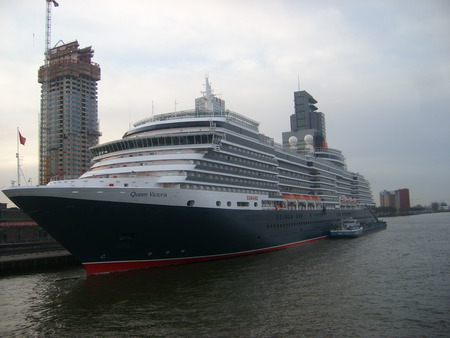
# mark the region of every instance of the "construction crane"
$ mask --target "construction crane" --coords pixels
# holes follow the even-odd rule
[[[46,24],[45,51],[44,80],[42,84],[43,88],[43,103],[39,117],[39,163],[39,184],[45,184],[49,182],[50,178],[49,157],[50,155],[48,147],[44,141],[47,134],[46,128],[48,128],[48,121],[50,81],[50,59],[51,37],[51,15],[52,3],[54,7],[58,7],[60,5],[54,0],[46,0]]]
[[[55,0],[46,0],[47,4],[46,17],[46,40],[45,55],[47,60],[50,56],[48,55],[51,45],[51,7],[52,9],[51,2],[56,7],[60,6],[59,5]]]

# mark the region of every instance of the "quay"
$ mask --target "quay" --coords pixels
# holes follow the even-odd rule
[[[11,273],[19,273],[34,270],[40,270],[45,268],[64,267],[80,264],[75,258],[29,217],[16,207],[8,208],[6,203],[0,203],[0,276]]]
[[[35,269],[54,267],[62,267],[80,264],[67,250],[58,250],[56,251],[38,252],[30,253],[12,254],[10,255],[0,256],[0,275],[4,275],[6,273],[22,272]]]

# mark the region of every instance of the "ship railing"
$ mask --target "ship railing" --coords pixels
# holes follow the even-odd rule
[[[175,119],[186,118],[207,118],[218,117],[225,118],[230,121],[241,125],[251,129],[255,131],[259,131],[259,122],[258,122],[238,113],[229,110],[219,111],[213,111],[194,109],[188,110],[178,111],[160,114],[152,117],[146,118],[137,122],[133,124],[134,128],[148,123],[166,121]]]
[[[57,176],[53,176],[50,178],[50,182],[61,181],[65,181],[78,179],[79,177],[79,175],[55,175]]]
[[[234,111],[226,110],[228,120],[235,122],[239,124],[247,127],[255,131],[259,131],[259,122],[258,122],[247,117]]]
[[[192,110],[187,110],[171,112],[156,115],[156,116],[146,118],[135,123],[132,125],[135,127],[149,123],[154,122],[166,121],[175,119],[186,118],[192,118],[207,117],[205,118],[214,117],[226,117],[226,112],[220,111],[221,112],[206,111],[191,109]]]

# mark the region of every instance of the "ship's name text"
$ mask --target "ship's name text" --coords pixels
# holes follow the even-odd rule
[[[258,196],[247,196],[247,200],[258,200]]]
[[[130,193],[130,196],[134,198],[135,197],[152,197],[163,198],[167,197],[167,193],[149,192],[136,192],[134,191]]]

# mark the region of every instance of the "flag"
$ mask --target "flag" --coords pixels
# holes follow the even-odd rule
[[[25,145],[26,140],[25,136],[24,138],[20,132],[19,130],[19,134],[20,144]]]

